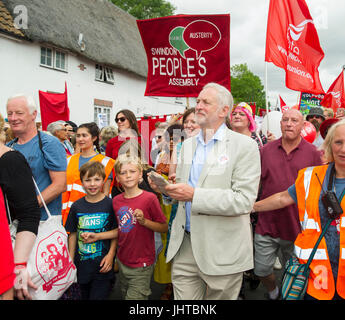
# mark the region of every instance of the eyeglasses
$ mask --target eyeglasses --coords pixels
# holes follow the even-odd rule
[[[118,117],[120,118],[116,118],[115,121],[117,124],[120,120],[120,122],[125,122],[126,120],[126,118],[124,117]]]

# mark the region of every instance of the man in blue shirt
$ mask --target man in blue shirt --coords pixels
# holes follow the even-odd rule
[[[35,121],[37,114],[37,109],[33,97],[21,95],[17,95],[8,99],[7,104],[7,115],[9,123],[13,133],[17,138],[8,143],[8,146],[20,152],[24,155],[30,166],[35,180],[46,204],[49,210],[52,215],[61,215],[62,201],[61,195],[66,189],[66,170],[67,164],[65,151],[62,145],[57,138],[41,132],[38,132]],[[41,220],[46,220],[48,216],[43,206],[40,196],[38,194],[38,202],[41,208]]]
[[[176,172],[176,184],[169,184],[164,190],[170,197],[179,201],[177,212],[171,228],[171,235],[167,255],[167,262],[172,261],[172,280],[175,299],[180,300],[204,299],[215,300],[224,299],[229,300],[238,298],[243,278],[243,272],[253,268],[253,246],[249,215],[256,198],[260,179],[260,158],[257,143],[249,137],[230,130],[226,127],[225,122],[233,105],[233,100],[230,92],[224,87],[215,83],[210,83],[204,86],[197,99],[197,104],[195,110],[195,118],[201,129],[199,136],[184,140]]]

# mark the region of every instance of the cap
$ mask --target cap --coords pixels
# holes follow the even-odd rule
[[[320,126],[320,134],[324,140],[330,127],[335,123],[339,121],[339,119],[337,118],[331,118],[322,122]]]

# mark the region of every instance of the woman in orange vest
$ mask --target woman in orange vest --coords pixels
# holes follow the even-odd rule
[[[345,182],[345,119],[332,125],[321,148],[325,151],[324,156],[328,164],[320,166],[311,167],[300,170],[294,185],[287,190],[273,195],[255,203],[254,208],[256,212],[278,209],[297,202],[298,207],[301,230],[294,243],[295,247],[294,253],[301,263],[306,263],[315,244],[320,235],[323,228],[330,217],[334,218],[325,235],[318,247],[310,267],[310,272],[305,300],[341,300],[345,298]],[[335,193],[337,200],[343,212],[335,217],[327,212],[322,199],[327,190],[331,190]]]
[[[85,196],[85,193],[80,180],[80,175],[79,168],[85,163],[89,161],[96,161],[100,162],[104,165],[106,174],[105,183],[104,181],[103,189],[104,195],[110,196],[113,183],[115,177],[114,168],[115,161],[109,157],[102,155],[100,151],[99,142],[99,135],[100,131],[97,125],[93,122],[80,125],[77,130],[76,137],[76,142],[80,149],[80,153],[75,154],[67,158],[67,168],[66,172],[67,180],[67,191],[63,193],[62,198],[63,205],[62,212],[63,225],[65,225],[71,205],[77,200]]]

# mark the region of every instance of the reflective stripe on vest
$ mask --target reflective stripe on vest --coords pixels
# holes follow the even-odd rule
[[[314,167],[307,167],[304,173],[304,181],[303,179],[305,194],[305,201],[309,195],[310,181],[311,175]],[[305,223],[301,223],[301,227],[303,231],[306,227],[308,221],[308,219],[309,221],[307,212],[305,209],[303,221]]]
[[[295,240],[295,253],[301,263],[306,263],[317,240],[321,232],[321,226],[319,208],[319,200],[321,192],[321,187],[320,182],[323,183],[328,166],[319,166],[300,170],[297,178],[295,184],[298,203],[299,216],[302,230]],[[320,300],[328,300],[333,298],[335,291],[335,284],[329,259],[325,237],[320,243],[310,267],[310,273],[307,290],[308,294]],[[340,251],[338,273],[336,292],[343,298],[345,298],[345,213],[340,216]],[[341,206],[345,212],[345,196],[341,202]]]
[[[80,153],[67,157],[67,190],[63,193],[62,198],[62,211],[63,225],[65,225],[70,208],[73,203],[81,198],[86,194],[84,189],[81,183],[79,174],[79,165]],[[113,169],[115,162],[112,158],[105,156],[101,154],[98,154],[88,161],[94,161],[101,162],[105,167],[105,171],[106,175],[105,180],[106,182]],[[115,178],[113,175],[113,182]],[[112,185],[110,191],[111,194]]]

